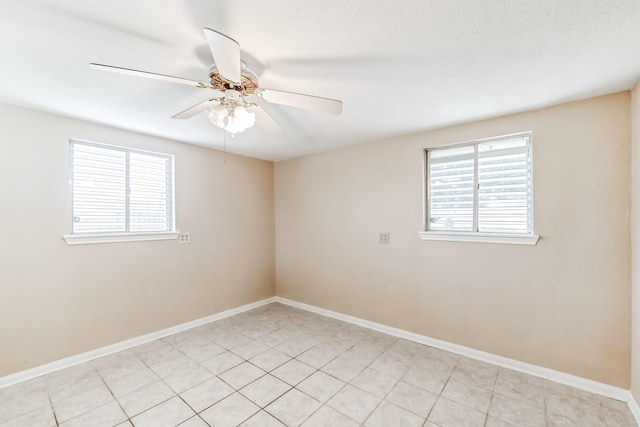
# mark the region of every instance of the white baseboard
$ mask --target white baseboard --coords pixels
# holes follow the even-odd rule
[[[142,344],[184,331],[218,320],[225,318],[259,307],[278,301],[273,297],[262,300],[241,306],[208,316],[171,327],[140,336],[76,355],[2,377],[0,377],[0,389],[14,384],[32,379],[66,368],[86,362]]]
[[[629,400],[630,391],[624,389],[558,371],[500,356],[418,334],[325,309],[281,297],[274,297],[275,301],[300,309],[351,323],[401,338],[447,351],[492,364],[556,382],[625,402]]]
[[[628,405],[631,412],[635,419],[636,423],[640,425],[640,406],[631,392],[629,392],[628,401]]]

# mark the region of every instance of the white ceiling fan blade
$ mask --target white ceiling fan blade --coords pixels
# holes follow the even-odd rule
[[[256,121],[263,130],[269,134],[273,135],[277,135],[282,134],[282,129],[271,117],[260,105],[256,105],[248,108],[248,111],[254,113],[256,117]]]
[[[238,42],[222,33],[208,28],[204,28],[204,32],[216,66],[219,73],[226,79],[238,84],[241,84],[241,71],[240,48]]]
[[[209,88],[208,84],[189,79],[171,76],[162,74],[119,67],[101,64],[91,63],[88,65],[93,69],[112,72],[139,77],[149,78],[187,85],[204,88]]]
[[[277,90],[267,89],[261,89],[261,96],[266,101],[290,106],[332,114],[339,115],[342,111],[342,101],[326,98]]]
[[[211,107],[219,104],[220,103],[218,99],[209,99],[193,106],[188,108],[185,110],[171,117],[174,119],[185,119],[190,118],[204,111],[207,107]]]

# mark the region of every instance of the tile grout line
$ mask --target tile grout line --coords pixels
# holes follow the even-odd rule
[[[97,374],[100,378],[102,382],[109,392],[122,411],[126,418],[126,421],[130,421],[132,425],[133,424],[130,420],[129,416],[125,410],[122,406],[120,402],[116,397],[104,378],[100,371],[96,368],[95,370]]]
[[[47,393],[47,396],[51,409],[54,419],[56,426],[57,427],[59,427],[59,423],[57,417],[54,406],[53,407],[53,402],[50,395],[48,388],[48,385],[45,379],[45,389]]]

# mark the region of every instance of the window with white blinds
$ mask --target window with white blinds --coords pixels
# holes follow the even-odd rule
[[[154,233],[174,231],[173,176],[173,156],[101,144],[72,140],[70,144],[72,204],[72,233]]]
[[[426,150],[427,182],[427,231],[486,233],[517,234],[533,234],[532,213],[531,139],[531,133],[523,133],[444,148],[430,149]]]

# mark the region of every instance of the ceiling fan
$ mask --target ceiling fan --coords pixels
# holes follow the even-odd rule
[[[114,66],[94,63],[89,64],[91,68],[107,71],[183,84],[207,90],[210,97],[206,100],[191,107],[173,116],[174,119],[188,119],[204,111],[215,125],[233,134],[243,131],[253,126],[257,122],[268,133],[278,133],[282,131],[279,126],[259,104],[263,101],[338,115],[342,112],[342,102],[338,100],[259,87],[257,75],[240,59],[240,47],[238,42],[224,34],[205,27],[204,32],[215,63],[209,69],[209,79],[207,83],[184,78]]]

